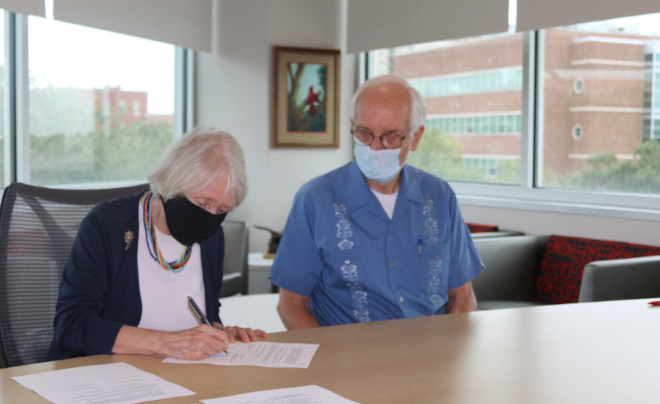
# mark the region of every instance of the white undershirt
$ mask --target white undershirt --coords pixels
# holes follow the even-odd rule
[[[391,221],[392,218],[398,193],[398,189],[394,194],[384,194],[374,191],[372,188],[371,190],[381,204],[385,212]]]
[[[175,273],[165,269],[150,255],[145,232],[142,205],[139,205],[138,262],[138,269],[140,290],[142,305],[142,315],[138,327],[142,328],[165,331],[177,331],[192,328],[198,326],[199,322],[187,305],[187,296],[193,297],[200,309],[205,313],[205,295],[199,243],[194,244],[189,260],[181,272]],[[155,229],[158,246],[167,262],[178,261],[186,248],[173,238],[160,232]]]

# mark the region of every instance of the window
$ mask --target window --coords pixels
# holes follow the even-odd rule
[[[580,94],[582,93],[584,84],[582,79],[580,78],[576,78],[573,85],[573,89],[576,94]]]
[[[447,180],[516,185],[520,182],[521,125],[521,108],[523,81],[522,61],[523,49],[523,34],[501,34],[466,39],[428,43],[372,52],[372,60],[387,54],[391,61],[392,72],[383,72],[376,67],[370,72],[370,76],[391,73],[407,80],[427,101],[427,112],[426,129],[423,140],[415,153],[411,154],[408,163],[437,175]]]
[[[572,136],[574,140],[579,141],[582,139],[583,134],[583,130],[581,125],[577,124],[573,127],[572,132]]]
[[[136,117],[140,117],[141,115],[141,105],[139,100],[135,100],[134,102],[133,100],[133,116]]]
[[[392,73],[407,80],[426,98],[428,109],[425,134],[417,151],[411,154],[408,163],[450,181],[463,203],[484,206],[600,215],[648,220],[660,220],[660,102],[660,13],[515,34],[504,34],[412,45],[387,50],[392,65],[389,72],[378,71],[370,61],[367,77]]]
[[[546,29],[543,36],[544,67],[543,82],[545,98],[543,104],[543,160],[541,184],[544,188],[646,193],[660,193],[660,142],[660,132],[656,122],[660,119],[660,66],[652,61],[660,49],[660,36],[657,29],[660,24],[660,14]],[[570,130],[572,137],[565,136]],[[589,83],[588,87],[584,85],[583,80]]]
[[[109,32],[31,16],[28,20],[29,46],[28,60],[30,77],[29,98],[30,155],[29,182],[42,186],[108,182],[130,182],[145,181],[147,174],[173,138],[175,47],[171,45]]]

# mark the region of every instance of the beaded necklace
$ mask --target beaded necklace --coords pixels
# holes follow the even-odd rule
[[[153,259],[159,263],[164,269],[176,273],[181,272],[191,256],[192,246],[187,246],[180,259],[169,263],[165,260],[157,244],[154,224],[152,220],[152,203],[153,195],[150,191],[141,198],[141,203],[143,207],[143,212],[144,220],[143,222],[145,233],[147,237],[147,244],[149,252]]]

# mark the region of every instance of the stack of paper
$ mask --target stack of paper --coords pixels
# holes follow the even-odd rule
[[[125,404],[132,404],[169,398],[194,395],[195,393],[175,384],[166,381],[156,376],[138,369],[128,364],[120,363],[107,364],[66,369],[25,376],[11,377],[17,382],[52,402],[58,404],[95,404],[102,403]]]
[[[255,366],[281,368],[308,368],[311,361],[315,353],[319,346],[318,344],[302,344],[259,342],[244,343],[238,342],[229,346],[228,354],[221,353],[200,361],[190,360],[182,360],[170,358],[166,358],[163,362],[168,363],[192,363],[197,364],[201,363],[217,365],[232,366]]]

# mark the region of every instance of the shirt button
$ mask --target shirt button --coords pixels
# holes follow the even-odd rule
[[[428,201],[429,197],[428,195],[427,195],[425,195],[425,199],[427,199]]]
[[[392,267],[396,267],[397,265],[396,261],[395,263],[394,261],[392,264]]]
[[[394,231],[394,227],[393,228],[392,226],[391,231]]]
[[[350,264],[350,262],[351,261],[347,260],[346,259],[345,264]]]
[[[440,258],[439,257],[437,254],[435,257],[436,260]]]
[[[401,297],[399,298],[400,302],[404,302],[404,297]]]

